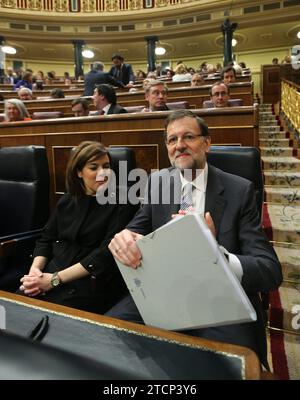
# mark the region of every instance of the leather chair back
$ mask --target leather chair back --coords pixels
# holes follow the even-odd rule
[[[49,215],[49,171],[46,151],[45,147],[39,146],[22,146],[18,147],[6,147],[0,148],[0,236],[25,232],[43,227],[47,220]]]
[[[124,107],[128,113],[137,113],[142,111],[145,107],[142,105],[140,106],[132,106]]]
[[[177,102],[168,102],[166,103],[168,108],[171,110],[185,109],[189,109],[189,103],[186,101],[179,101]]]
[[[254,147],[224,146],[211,146],[210,151],[207,157],[207,161],[212,165],[226,172],[240,176],[253,182],[255,188],[257,205],[260,216],[262,215],[263,195],[263,177],[260,153],[258,149]]]
[[[127,162],[127,177],[129,173],[129,172],[134,169],[136,168],[136,162],[135,153],[133,149],[128,147],[109,147],[109,151],[111,158],[111,166],[116,175],[118,185],[126,186],[126,185],[130,186],[136,182],[127,181],[124,185],[124,183],[120,181],[120,172],[123,168],[121,163],[120,170],[119,167],[119,161],[123,161]]]
[[[243,99],[230,99],[229,98],[228,103],[230,107],[234,107],[243,106]],[[202,107],[205,108],[214,108],[214,105],[212,101],[210,100],[204,100],[203,103]]]
[[[32,119],[49,119],[62,118],[63,116],[63,112],[59,111],[44,111],[42,112],[34,112],[32,115]]]

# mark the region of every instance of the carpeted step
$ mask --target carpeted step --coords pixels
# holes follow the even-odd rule
[[[285,243],[289,243],[293,244],[297,247],[299,247],[299,253],[300,251],[300,207],[296,205],[286,205],[268,204],[264,203],[264,209],[263,226],[268,238],[274,242]]]
[[[267,203],[280,204],[290,204],[300,206],[300,187],[296,188],[289,188],[273,187],[269,187],[265,186],[264,190],[265,194],[265,200]]]
[[[282,171],[293,172],[300,171],[300,160],[294,157],[262,157],[263,165],[263,170],[268,171]]]
[[[279,301],[273,301],[272,297],[276,294],[274,293],[271,294],[271,300],[272,310],[270,310],[270,315],[269,322],[270,326],[275,328],[282,329],[300,334],[300,328],[296,322],[300,323],[298,318],[295,322],[295,311],[294,306],[300,305],[300,284],[298,283],[293,284],[285,282],[283,282],[278,291],[277,296],[279,295]]]
[[[265,185],[270,185],[282,187],[296,187],[300,186],[300,172],[275,171],[265,171],[264,174],[264,179]]]
[[[264,147],[281,147],[286,148],[284,147],[289,147],[289,140],[288,138],[280,139],[270,139],[262,138],[260,139],[259,140],[259,144],[261,148]]]
[[[260,147],[262,157],[292,157],[293,155],[293,148],[289,147]]]
[[[277,244],[273,247],[276,253],[282,266],[283,278],[287,283],[293,281],[296,283],[300,284],[300,250],[298,246],[281,244]],[[299,305],[300,303],[300,298],[299,299]],[[300,291],[298,295],[300,296]]]
[[[287,137],[287,135],[285,131],[281,131],[277,132],[260,132],[259,135],[259,139],[286,139]]]
[[[281,127],[278,125],[259,125],[259,133],[276,132],[280,132]]]

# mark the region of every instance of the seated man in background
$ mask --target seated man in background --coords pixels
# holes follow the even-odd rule
[[[213,85],[212,86],[210,90],[211,101],[213,102],[213,106],[217,108],[225,107],[229,107],[228,101],[230,97],[229,96],[229,88],[225,83],[221,82],[218,82]]]
[[[226,84],[235,83],[236,81],[236,72],[234,67],[232,66],[228,66],[223,69],[221,73],[221,77],[222,81]]]
[[[78,98],[73,100],[71,105],[72,109],[72,113],[73,112],[75,117],[89,116],[89,100],[85,98]]]
[[[31,89],[24,87],[23,87],[18,90],[18,95],[19,99],[23,101],[26,100],[33,100],[33,94]]]
[[[136,268],[142,265],[142,256],[136,243],[137,239],[154,231],[177,216],[186,214],[184,207],[180,208],[189,186],[193,187],[190,204],[193,210],[203,216],[209,228],[216,239],[228,261],[228,265],[245,290],[257,313],[257,321],[185,331],[186,334],[248,347],[256,353],[266,368],[268,368],[264,311],[260,299],[259,292],[266,292],[277,288],[282,280],[281,266],[271,245],[261,229],[261,221],[257,206],[253,183],[243,178],[222,171],[206,163],[206,155],[209,151],[211,142],[208,128],[204,121],[189,110],[178,110],[169,115],[165,124],[165,141],[172,168],[158,171],[150,176],[144,203],[126,229],[117,234],[109,244],[109,248],[114,257],[129,267]],[[110,316],[135,322],[144,323],[131,296],[129,295],[106,314]],[[188,263],[188,249],[182,249],[186,254],[186,259]],[[163,199],[173,199],[164,203]],[[201,304],[199,304],[199,313],[201,313]]]
[[[117,98],[116,93],[114,89],[111,85],[107,84],[100,84],[95,86],[94,93],[92,97],[95,107],[97,111],[91,115],[103,115],[116,114],[127,113],[127,110],[117,104]]]
[[[149,81],[145,87],[145,98],[147,102],[148,100],[149,105],[147,109],[147,107],[142,110],[142,112],[162,111],[166,111],[170,109],[166,106],[168,89],[165,83],[157,80],[149,80]]]
[[[192,76],[191,81],[191,86],[193,87],[200,86],[204,84],[204,80],[202,74],[198,73],[194,73]]]

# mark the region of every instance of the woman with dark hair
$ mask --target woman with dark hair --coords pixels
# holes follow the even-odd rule
[[[34,252],[34,258],[29,273],[21,279],[20,291],[29,296],[33,296],[43,300],[88,311],[103,313],[124,296],[126,288],[122,278],[107,246],[113,236],[127,225],[136,211],[136,207],[129,204],[98,204],[96,196],[99,191],[106,192],[110,175],[110,155],[104,145],[98,142],[87,141],[82,143],[73,151],[67,167],[66,178],[68,192],[59,201],[55,210],[44,229],[42,236],[37,242]],[[118,192],[114,199],[118,200]]]

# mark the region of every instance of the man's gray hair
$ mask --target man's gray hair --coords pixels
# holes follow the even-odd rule
[[[153,79],[149,79],[149,81],[145,87],[145,93],[149,94],[148,93],[150,92],[150,88],[154,86],[161,85],[163,85],[165,90],[167,91],[165,92],[168,92],[168,88],[166,84],[162,81]]]
[[[18,94],[19,95],[22,90],[22,92],[26,92],[31,96],[33,96],[33,93],[31,89],[26,87],[21,87],[20,89],[19,87]]]
[[[203,119],[196,114],[189,110],[181,109],[183,110],[177,110],[168,115],[168,116],[165,121],[164,128],[165,126],[165,132],[164,130],[165,139],[167,136],[167,129],[170,123],[174,122],[175,121],[180,120],[186,117],[192,118],[195,119],[200,129],[202,137],[203,136],[210,136],[210,133],[208,127]]]
[[[95,61],[94,63],[93,61],[92,68],[92,69],[102,71],[104,70],[104,64],[100,61]]]

